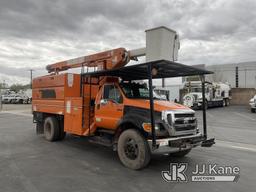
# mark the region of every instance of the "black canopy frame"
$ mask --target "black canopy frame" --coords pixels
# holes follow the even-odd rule
[[[105,70],[90,72],[85,73],[82,75],[89,77],[89,76],[93,77],[104,76],[114,76],[122,78],[124,80],[141,80],[148,79],[148,67],[150,67],[156,71],[156,74],[152,74],[152,79],[168,78],[175,77],[190,76],[199,75],[212,74],[212,72],[202,69],[182,64],[166,60],[158,60],[156,61],[148,62],[141,64],[134,65],[123,67],[116,69]]]
[[[107,76],[118,77],[125,81],[138,80],[148,80],[149,84],[149,90],[150,110],[152,134],[152,148],[155,149],[156,147],[155,121],[154,112],[153,87],[152,79],[157,79],[177,77],[194,76],[199,75],[201,80],[203,101],[205,101],[205,75],[214,73],[213,72],[179,63],[166,60],[155,60],[157,61],[148,62],[141,64],[134,65],[123,67],[117,69],[105,70],[84,73],[80,73],[82,78],[89,77],[90,79],[93,77],[98,77]],[[206,109],[205,102],[202,102],[203,118],[203,134],[204,140],[202,143],[202,147],[211,147],[214,143],[214,138],[207,140],[207,132],[206,113]]]

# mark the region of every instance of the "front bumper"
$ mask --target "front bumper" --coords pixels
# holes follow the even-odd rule
[[[187,150],[195,147],[201,145],[201,144],[205,139],[201,133],[198,133],[198,134],[186,136],[173,137],[169,138],[159,139],[156,140],[156,148],[153,149],[152,146],[152,140],[150,139],[149,138],[148,143],[150,147],[152,153],[162,154],[165,153],[173,153],[175,152]]]
[[[196,101],[196,103],[195,101],[191,107],[189,108],[194,109],[196,109],[194,110],[201,108],[202,106],[202,102],[198,101]]]
[[[256,103],[250,103],[248,104],[252,107],[250,108],[256,109]]]

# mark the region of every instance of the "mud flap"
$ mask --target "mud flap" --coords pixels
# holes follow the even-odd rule
[[[205,140],[201,143],[201,147],[211,147],[214,143],[215,145],[215,138],[210,138],[212,139]]]
[[[44,130],[43,123],[39,122],[37,122],[36,125],[36,134],[44,134]]]

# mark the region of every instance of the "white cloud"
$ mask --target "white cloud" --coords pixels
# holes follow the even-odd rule
[[[23,77],[12,75],[12,76],[0,73],[0,83],[4,83],[6,85],[10,85],[14,83],[17,84],[28,84],[30,83],[29,78]]]

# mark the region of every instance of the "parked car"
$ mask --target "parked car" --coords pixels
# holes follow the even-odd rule
[[[13,103],[18,104],[26,104],[31,103],[31,100],[28,96],[24,95],[17,95],[16,94],[15,99]]]
[[[12,94],[8,95],[3,95],[2,98],[2,103],[7,104],[15,103],[16,99],[16,94]]]
[[[250,98],[249,104],[251,108],[251,112],[254,113],[256,112],[256,94],[251,100]]]
[[[18,93],[12,92],[8,92],[3,95],[2,96],[2,103],[7,104],[28,104],[32,102],[32,93],[30,89],[29,90],[23,91],[19,91]]]

